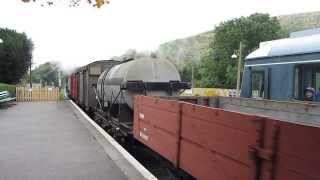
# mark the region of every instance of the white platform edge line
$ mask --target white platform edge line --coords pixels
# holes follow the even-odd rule
[[[108,134],[97,124],[81,109],[71,100],[68,101],[84,116],[87,121],[91,123],[105,138],[109,143],[113,145],[120,154],[134,167],[140,172],[145,179],[152,180],[159,180],[143,166],[132,156],[117,142]]]

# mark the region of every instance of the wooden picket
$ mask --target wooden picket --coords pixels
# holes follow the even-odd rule
[[[53,87],[35,87],[31,88],[25,87],[16,87],[16,101],[24,102],[39,101],[58,101],[59,99],[59,88]]]

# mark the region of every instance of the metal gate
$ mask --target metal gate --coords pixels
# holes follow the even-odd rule
[[[16,87],[16,101],[22,102],[41,101],[58,101],[59,99],[59,88],[55,87],[35,87],[31,88],[27,87]]]

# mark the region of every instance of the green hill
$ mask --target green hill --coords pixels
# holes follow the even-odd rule
[[[302,13],[296,14],[279,16],[278,19],[284,31],[285,30],[287,32],[293,32],[308,29],[320,27],[320,11],[316,12]]]
[[[176,64],[180,68],[182,68],[185,60],[199,61],[201,56],[207,52],[210,43],[214,38],[214,30],[206,32],[193,36],[168,42],[160,45],[158,49],[158,53],[160,57],[167,58]],[[295,14],[278,16],[278,19],[285,33],[287,34],[291,32],[303,30],[313,28],[320,27],[320,11],[316,12],[312,12]]]
[[[209,31],[209,32],[202,33],[197,35],[182,39],[179,39],[165,43],[160,45],[158,51],[160,57],[163,57],[168,59],[175,63],[178,67],[183,67],[184,63],[183,64],[183,60],[188,60],[199,61],[202,54],[206,52],[209,46],[210,42],[214,37],[214,33],[213,31]]]

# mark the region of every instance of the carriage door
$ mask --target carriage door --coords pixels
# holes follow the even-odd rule
[[[268,69],[256,71],[252,71],[251,81],[251,96],[252,98],[265,99],[269,99],[270,97],[269,91],[270,87],[269,88],[270,82],[270,77],[269,77],[271,73],[270,74],[271,69],[268,68]]]

